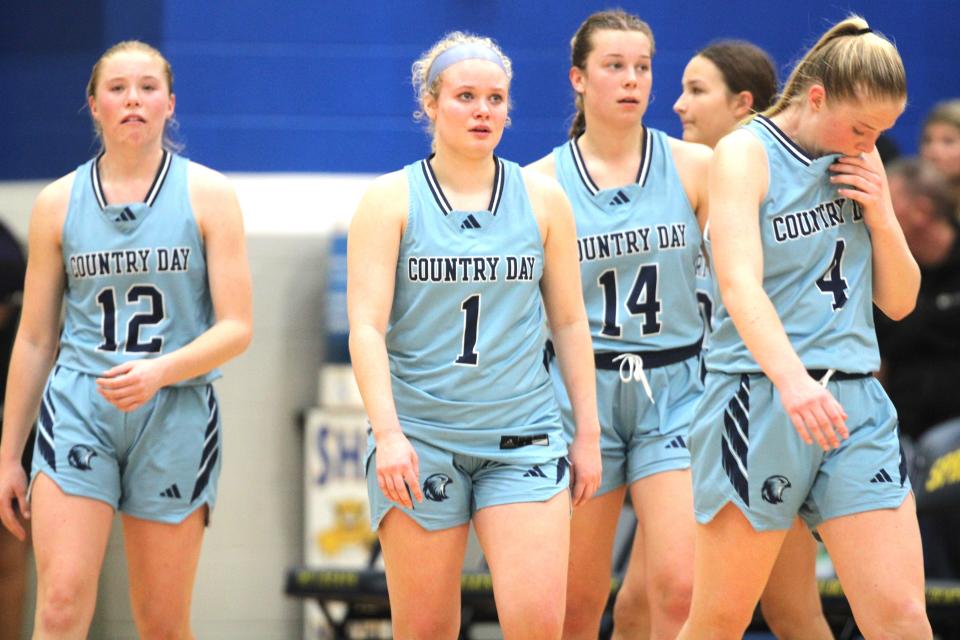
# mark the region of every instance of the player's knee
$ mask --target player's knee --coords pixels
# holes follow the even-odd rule
[[[418,615],[400,621],[395,617],[393,621],[393,633],[395,638],[408,638],[412,640],[430,640],[438,638],[456,638],[459,633],[459,618],[451,616]]]
[[[68,584],[51,585],[43,590],[38,594],[37,613],[37,624],[44,633],[54,636],[82,631],[81,627],[85,618],[84,601],[81,591],[77,586]]]
[[[772,601],[768,599],[761,600],[761,610],[764,620],[772,633],[781,640],[789,640],[796,638],[821,637],[820,634],[804,630],[817,629],[826,625],[819,598],[810,603],[796,602]]]
[[[858,624],[866,637],[875,637],[890,640],[929,640],[932,636],[932,630],[926,614],[925,604],[922,598],[889,592],[885,595],[882,602],[869,614],[870,619],[863,621],[857,620]]]
[[[147,640],[189,640],[192,636],[187,625],[184,622],[171,620],[163,620],[155,618],[147,621],[138,621],[138,630],[140,638]]]
[[[568,593],[566,601],[566,608],[563,621],[564,637],[580,637],[591,632],[595,636],[598,631],[604,608],[609,598],[609,593],[605,591],[590,590],[582,593]]]
[[[686,619],[689,613],[692,596],[693,586],[692,576],[687,572],[674,570],[672,567],[670,571],[658,572],[650,576],[652,593],[657,594],[656,600],[650,600],[650,609],[666,619],[677,622],[681,622]]]
[[[639,629],[648,627],[650,618],[649,605],[644,588],[625,584],[618,593],[614,606],[614,626],[619,630]]]
[[[189,621],[189,603],[184,603],[180,606],[174,608],[157,605],[157,601],[148,598],[141,602],[133,602],[133,609],[134,617],[138,632],[141,638],[152,640],[187,640],[191,637]]]

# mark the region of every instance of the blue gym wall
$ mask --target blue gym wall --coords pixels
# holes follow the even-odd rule
[[[0,3],[0,122],[0,179],[50,178],[67,172],[95,151],[83,95],[90,67],[104,48],[121,39],[140,38],[158,46],[174,64],[180,134],[190,157],[223,171],[380,172],[391,170],[427,152],[428,140],[410,115],[414,105],[408,79],[410,63],[445,30],[464,29],[494,36],[515,62],[513,126],[505,136],[498,153],[521,162],[533,161],[564,138],[571,110],[571,94],[566,78],[569,36],[588,13],[616,3],[567,1],[539,2],[481,0],[336,2],[320,0],[141,0],[132,3],[115,0],[23,0]],[[680,131],[671,106],[677,95],[683,66],[694,51],[715,37],[740,37],[756,42],[774,55],[783,77],[790,64],[830,23],[855,10],[898,43],[908,71],[910,105],[891,135],[905,153],[915,152],[922,116],[938,99],[959,96],[960,3],[953,0],[813,0],[806,2],[743,0],[736,2],[652,0],[644,3],[622,3],[652,24],[656,37],[654,98],[645,121],[676,136]]]

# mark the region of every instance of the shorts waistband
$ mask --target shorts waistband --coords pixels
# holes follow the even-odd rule
[[[853,380],[867,378],[873,376],[873,373],[853,373],[834,370],[829,379],[832,380]],[[830,370],[826,369],[808,369],[807,372],[811,377],[817,380],[822,380]]]
[[[690,345],[668,349],[652,351],[607,351],[595,352],[595,368],[605,370],[617,370],[621,369],[620,356],[629,355],[641,357],[644,369],[650,369],[663,367],[683,361],[700,354],[702,347],[702,339]],[[552,341],[548,340],[545,345],[544,364],[549,370],[549,362],[555,358],[555,351]]]

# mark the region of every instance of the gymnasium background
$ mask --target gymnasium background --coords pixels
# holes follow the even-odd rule
[[[567,75],[570,35],[588,14],[611,4],[565,0],[546,2],[368,0],[364,3],[296,0],[140,0],[11,0],[0,5],[0,217],[24,238],[31,202],[44,183],[71,170],[96,151],[83,95],[91,67],[101,52],[116,41],[138,37],[160,48],[173,64],[180,138],[190,158],[232,175],[244,206],[255,289],[255,340],[247,355],[226,367],[219,386],[225,427],[225,459],[218,506],[205,542],[195,594],[194,627],[199,638],[290,639],[301,635],[301,603],[282,596],[284,569],[301,561],[303,524],[300,413],[318,402],[318,370],[322,366],[326,263],[330,231],[344,226],[370,175],[395,169],[428,153],[428,140],[410,115],[414,107],[408,74],[411,62],[446,30],[463,29],[495,37],[515,64],[512,124],[497,152],[525,164],[543,155],[565,138],[573,105]],[[621,2],[651,24],[656,37],[653,99],[644,122],[678,136],[681,130],[671,107],[678,94],[683,66],[697,49],[716,37],[739,37],[758,43],[775,57],[783,80],[790,65],[829,25],[855,10],[897,43],[907,67],[910,104],[891,135],[904,154],[915,154],[922,117],[937,100],[960,96],[960,3],[950,0],[685,1]],[[111,539],[91,638],[134,638],[119,535]],[[335,441],[329,454],[337,474],[360,474],[357,455]]]

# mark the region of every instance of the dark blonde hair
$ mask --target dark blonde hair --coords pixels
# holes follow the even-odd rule
[[[797,101],[810,86],[817,84],[823,85],[829,100],[848,101],[864,98],[902,100],[907,96],[904,66],[895,46],[883,36],[871,31],[866,20],[859,16],[852,15],[828,30],[797,64],[788,79],[780,98],[763,114],[769,117],[781,113]]]
[[[745,90],[753,96],[752,110],[758,112],[766,110],[773,101],[777,91],[777,73],[773,62],[768,54],[761,48],[749,42],[741,40],[720,40],[710,44],[696,54],[714,64],[720,72],[728,91],[736,95]]]
[[[168,93],[172,96],[174,77],[170,63],[157,49],[146,43],[136,40],[125,40],[112,46],[104,52],[93,66],[86,88],[86,96],[95,98],[97,86],[103,64],[108,58],[121,53],[132,52],[140,52],[156,58],[162,63],[164,78],[167,84]],[[178,124],[173,116],[166,121],[164,128],[163,147],[171,151],[178,151],[182,149],[182,145],[174,141],[172,135],[178,128]],[[101,149],[103,145],[102,133],[98,123],[94,120],[94,126],[95,134],[100,141]]]
[[[959,130],[960,130],[960,99],[956,98],[939,102],[933,107],[924,120],[922,129],[925,130],[932,124],[940,123],[950,125]]]
[[[655,54],[655,44],[653,32],[649,25],[638,17],[621,9],[614,9],[597,12],[589,16],[578,28],[571,40],[571,65],[585,71],[588,56],[592,52],[594,45],[592,38],[595,32],[604,30],[635,31],[642,33],[649,38],[651,46],[651,55]],[[579,136],[586,130],[586,119],[584,111],[582,95],[578,94],[574,97],[576,112],[568,135],[571,140]]]

